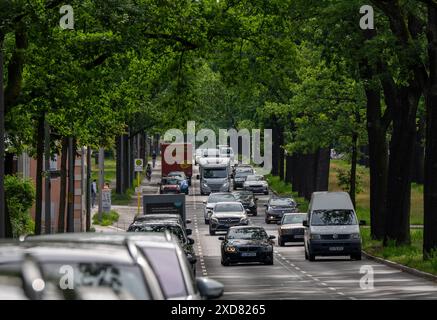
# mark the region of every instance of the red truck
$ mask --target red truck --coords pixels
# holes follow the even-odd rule
[[[193,151],[191,143],[161,143],[161,156],[162,162],[161,166],[162,170],[161,171],[162,177],[166,177],[170,172],[177,171],[183,171],[187,177],[190,185],[193,172],[193,167],[192,163],[193,159]]]

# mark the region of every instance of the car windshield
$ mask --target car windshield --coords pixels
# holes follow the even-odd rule
[[[219,203],[215,206],[214,211],[217,212],[230,212],[243,211],[243,206],[239,203]]]
[[[227,178],[227,172],[226,168],[216,168],[212,169],[204,169],[203,177],[207,179],[218,178]]]
[[[270,205],[275,206],[290,206],[295,207],[296,205],[296,203],[291,199],[273,199],[270,201]]]
[[[171,175],[171,177],[175,176],[180,177],[184,177],[185,175],[185,173],[183,172],[171,172],[167,175],[170,177]]]
[[[137,225],[133,225],[129,228],[128,232],[159,232],[161,233],[166,231],[167,230],[173,234],[177,236],[177,237],[181,242],[181,243],[185,244],[187,240],[186,241],[185,235],[182,229],[179,225],[157,224],[141,224]]]
[[[71,274],[71,278],[74,283],[74,289],[81,287],[89,287],[110,288],[123,299],[132,299],[149,300],[150,298],[142,273],[139,267],[134,265],[115,265],[108,263],[84,263],[72,261],[67,263],[63,262],[62,263],[46,262],[42,262],[42,269],[43,273],[48,280],[55,283],[61,283],[65,273],[65,267],[67,264]]]
[[[232,194],[211,194],[208,199],[208,203],[214,203],[221,202],[234,201],[236,200],[235,196]]]
[[[235,195],[236,198],[239,199],[248,199],[253,197],[253,192],[236,192]]]
[[[339,225],[356,225],[357,221],[354,212],[351,210],[314,210],[311,215],[311,225],[314,226]]]
[[[283,218],[282,224],[302,224],[303,220],[305,220],[306,215],[302,214],[298,214],[296,215],[285,215]]]
[[[150,262],[157,275],[166,296],[170,298],[182,297],[188,295],[181,267],[175,250],[170,248],[156,248],[144,247],[143,251],[149,259]]]
[[[201,149],[197,149],[196,152],[196,156],[201,156],[203,154],[203,150]]]
[[[247,175],[246,181],[262,181],[264,180],[262,176],[254,175],[249,175],[248,177]]]
[[[268,238],[268,236],[264,229],[260,228],[238,228],[234,229],[229,229],[228,236],[227,234],[227,239],[236,239],[255,240],[263,240]]]
[[[222,148],[220,151],[221,154],[224,155],[232,155],[233,153],[232,149],[230,148]]]
[[[209,150],[204,150],[203,153],[203,157],[218,157],[220,155],[219,150],[215,149],[207,149]]]
[[[178,185],[180,181],[179,179],[173,178],[169,178],[167,179],[162,179],[162,182],[160,182],[164,185]]]
[[[241,177],[246,177],[250,175],[253,175],[253,170],[249,169],[250,170],[238,171],[236,172],[235,175],[236,178]]]

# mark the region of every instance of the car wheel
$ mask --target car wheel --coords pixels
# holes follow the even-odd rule
[[[217,233],[215,231],[210,228],[209,230],[209,234],[211,235],[215,235]]]
[[[255,212],[254,211],[253,216],[257,216],[257,212]]]
[[[229,266],[230,264],[228,259],[224,260],[222,258],[221,263],[223,266]]]
[[[269,191],[265,191],[264,194],[264,195],[268,195],[269,193]]]
[[[282,247],[285,245],[285,242],[281,240],[283,239],[279,237],[278,240],[278,245]]]
[[[203,220],[205,221],[205,224],[209,225],[209,220],[207,219]]]
[[[356,260],[358,261],[362,260],[362,258],[361,253],[357,254],[352,254],[351,257],[352,260]]]
[[[266,265],[272,265],[274,264],[274,260],[272,255],[271,257],[267,258],[265,262],[263,263]]]
[[[312,262],[315,261],[315,255],[314,254],[308,253],[308,260]]]
[[[309,259],[308,254],[305,248],[305,260],[308,260]]]
[[[270,221],[267,219],[265,219],[265,223],[268,224],[270,224]]]

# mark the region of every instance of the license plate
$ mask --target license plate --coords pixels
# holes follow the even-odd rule
[[[332,251],[343,251],[344,247],[329,247],[329,250]]]
[[[304,237],[304,235],[295,235],[295,237],[294,235],[295,239],[303,239]]]
[[[252,257],[256,256],[256,252],[244,252],[240,254],[242,255],[240,256],[247,257]]]

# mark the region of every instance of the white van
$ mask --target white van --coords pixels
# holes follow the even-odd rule
[[[349,194],[345,192],[316,192],[312,194],[309,206],[307,220],[302,221],[305,228],[306,226],[304,239],[305,245],[305,258],[313,262],[316,256],[349,256],[355,260],[361,260],[361,239],[359,226],[365,224],[365,221],[359,222]]]

